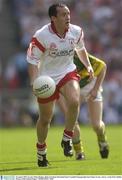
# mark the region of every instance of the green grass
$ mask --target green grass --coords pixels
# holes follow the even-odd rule
[[[82,161],[76,161],[74,157],[72,158],[68,158],[64,157],[62,150],[60,146],[60,142],[62,137],[63,127],[51,127],[49,130],[48,138],[47,142],[48,146],[48,159],[50,162],[50,166],[46,168],[38,168],[36,164],[36,150],[35,146],[36,140],[36,132],[35,128],[28,128],[0,129],[0,174],[3,175],[122,175],[122,125],[116,126],[107,126],[107,133],[110,146],[110,155],[108,159],[101,159],[100,157],[95,134],[91,128],[87,126],[81,126],[81,130],[84,143],[84,147],[86,155],[86,160]]]

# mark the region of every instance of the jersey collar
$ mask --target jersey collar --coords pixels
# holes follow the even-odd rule
[[[51,28],[52,30],[59,38],[64,39],[66,35],[66,32],[68,32],[68,29],[65,29],[63,36],[60,36],[60,35],[57,31],[53,22],[51,22]]]

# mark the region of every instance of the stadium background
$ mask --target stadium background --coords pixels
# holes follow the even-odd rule
[[[29,86],[29,82],[27,70],[26,53],[27,48],[33,34],[40,27],[49,22],[49,19],[47,15],[47,11],[50,4],[57,2],[54,0],[0,0],[0,127],[26,126],[28,127],[34,125],[38,115],[34,97],[33,97]],[[104,91],[103,95],[104,97],[104,120],[106,124],[111,124],[122,123],[122,50],[122,34],[121,17],[122,1],[120,0],[110,0],[65,0],[65,3],[70,7],[71,13],[71,22],[80,26],[84,29],[85,37],[85,41],[88,52],[101,58],[104,59],[108,66],[106,78],[103,85]],[[79,119],[82,124],[88,124],[87,109],[85,103],[81,107],[80,115]],[[57,107],[56,109],[52,124],[64,124],[63,115]]]

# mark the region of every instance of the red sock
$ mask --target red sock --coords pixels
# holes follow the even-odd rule
[[[65,129],[63,135],[63,139],[64,141],[68,141],[68,140],[72,139],[73,135],[73,131],[69,131]]]
[[[36,144],[37,150],[38,153],[43,155],[46,154],[47,148],[46,143],[40,144],[38,143]]]

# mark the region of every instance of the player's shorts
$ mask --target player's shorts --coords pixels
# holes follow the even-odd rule
[[[59,82],[56,86],[56,89],[54,94],[48,98],[37,98],[38,103],[44,104],[45,103],[46,103],[59,99],[60,95],[60,88],[64,86],[68,81],[73,80],[79,81],[80,79],[80,77],[76,71],[77,70],[70,72],[65,75]]]
[[[92,81],[82,88],[81,89],[81,96],[86,102],[88,100],[90,96],[90,92],[93,88],[96,82],[96,78],[97,80],[96,76]],[[98,90],[97,97],[93,100],[96,101],[102,101],[103,100],[102,93],[103,89],[102,91],[102,87],[100,87],[99,92]]]

